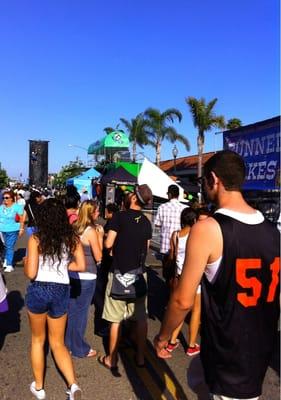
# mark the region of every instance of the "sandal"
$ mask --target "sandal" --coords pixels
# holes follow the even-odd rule
[[[90,349],[87,355],[85,356],[90,358],[91,357],[96,357],[97,355],[97,351],[93,349]]]
[[[103,355],[98,357],[97,360],[101,366],[102,365],[105,368],[111,371],[112,375],[114,375],[116,377],[120,377],[121,375],[118,371],[118,367],[116,366],[110,366],[105,362],[106,356],[107,355]]]

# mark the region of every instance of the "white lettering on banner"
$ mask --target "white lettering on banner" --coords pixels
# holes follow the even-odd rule
[[[261,162],[259,163],[259,167],[258,171],[257,180],[264,179],[265,179],[266,162],[266,161]]]
[[[242,139],[236,142],[231,142],[227,145],[234,151],[241,155],[242,157],[246,157],[255,155],[255,156],[259,155],[268,154],[276,152],[280,152],[280,132],[264,136],[257,138],[249,139],[251,140]]]
[[[267,149],[266,153],[268,154],[274,152],[275,150],[275,142],[274,144],[275,135],[273,134],[267,136]]]
[[[271,180],[275,178],[277,171],[276,172],[277,166],[277,162],[276,160],[272,160],[267,163],[266,161],[256,162],[251,162],[247,164],[248,166],[248,173],[246,179],[249,180],[260,180],[264,179]]]
[[[277,139],[276,146],[276,151],[279,152],[280,152],[280,134],[276,136],[276,141]]]
[[[275,178],[276,174],[277,161],[276,160],[272,160],[268,163],[267,168],[268,175],[267,173],[266,175],[266,179],[270,180],[274,178]]]

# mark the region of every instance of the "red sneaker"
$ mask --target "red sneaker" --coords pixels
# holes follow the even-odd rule
[[[191,347],[189,346],[186,352],[186,355],[191,356],[195,355],[200,353],[200,345],[196,344],[195,343],[194,347]]]
[[[169,342],[166,348],[167,351],[171,353],[174,350],[179,346],[179,339],[176,339],[176,343],[173,343]]]

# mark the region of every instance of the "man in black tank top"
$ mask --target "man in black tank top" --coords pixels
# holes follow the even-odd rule
[[[204,167],[203,184],[208,197],[218,208],[214,216],[198,222],[192,227],[187,245],[185,262],[179,284],[170,301],[159,333],[154,342],[158,356],[164,358],[170,357],[165,350],[173,329],[181,323],[192,306],[198,284],[202,281],[202,303],[201,358],[207,383],[213,399],[258,399],[262,391],[262,384],[270,359],[277,333],[277,326],[279,314],[279,280],[280,258],[279,233],[276,227],[264,219],[261,213],[249,206],[242,197],[241,189],[245,176],[245,167],[242,158],[232,151],[220,151],[208,160]]]

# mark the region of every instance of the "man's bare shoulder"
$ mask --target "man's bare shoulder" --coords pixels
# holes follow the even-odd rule
[[[198,221],[192,226],[189,237],[193,239],[193,240],[197,240],[197,239],[204,243],[204,242],[209,241],[213,242],[214,239],[217,239],[221,237],[221,232],[220,227],[216,220],[212,217],[208,217],[200,221]]]
[[[215,235],[219,233],[219,225],[215,219],[211,217],[209,217],[202,220],[198,221],[192,226],[191,233],[194,235],[202,235],[204,236]]]
[[[188,253],[195,254],[197,260],[201,259],[203,265],[205,265],[216,260],[221,256],[222,252],[223,242],[222,233],[219,225],[215,219],[211,217],[205,219],[198,222],[192,226],[190,234],[188,240]]]

